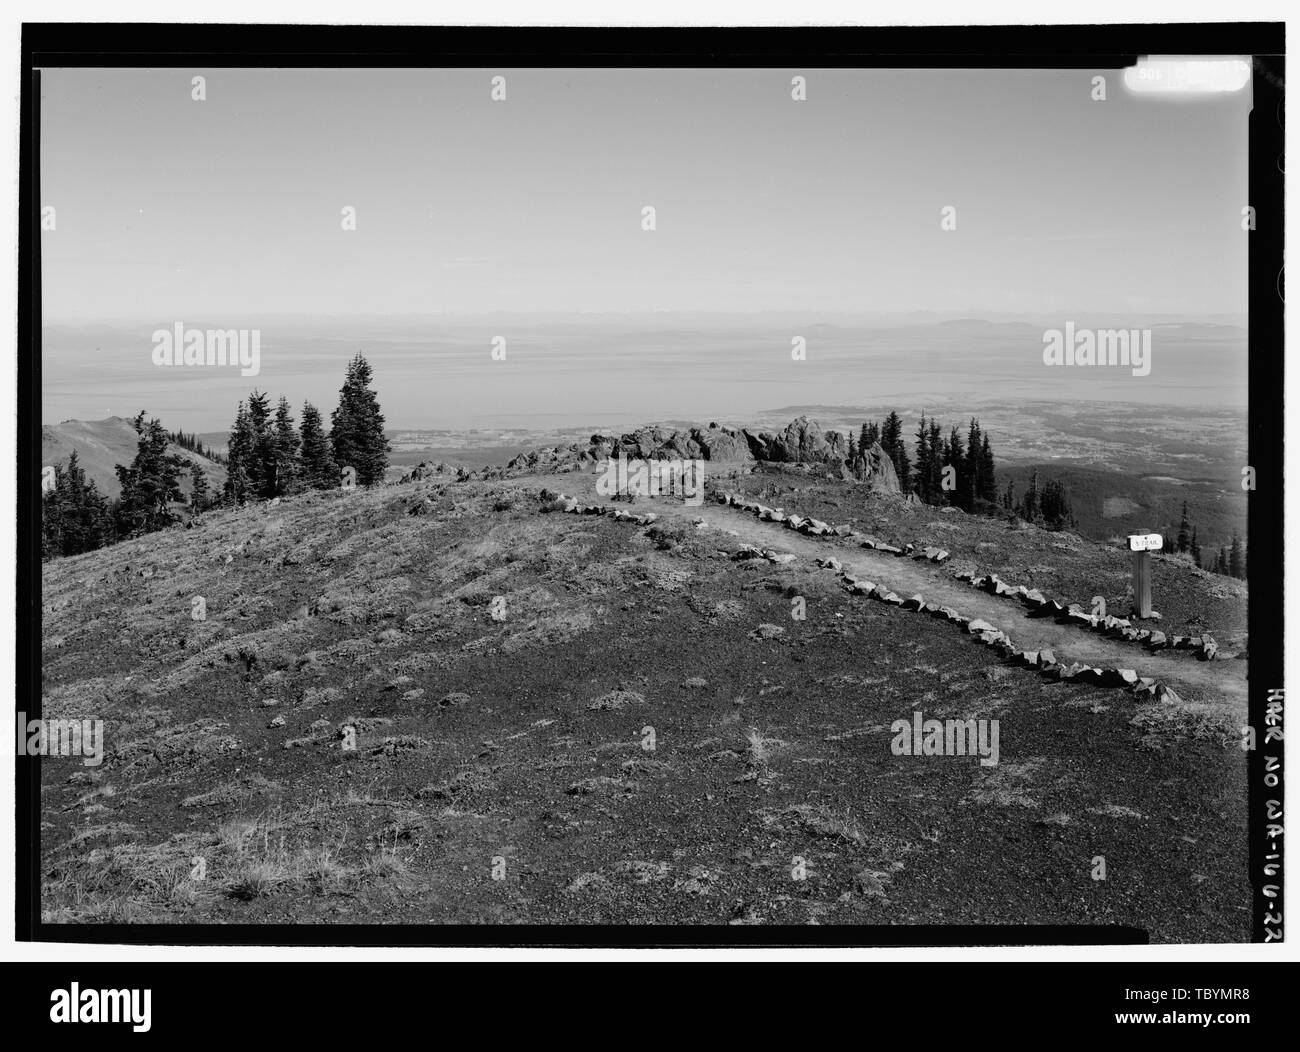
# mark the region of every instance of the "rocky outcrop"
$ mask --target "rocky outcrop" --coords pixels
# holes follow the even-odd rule
[[[801,415],[788,424],[781,432],[775,433],[746,429],[742,432],[752,458],[758,461],[772,463],[824,465],[845,480],[856,479],[867,483],[872,492],[898,494],[900,487],[893,463],[877,442],[852,463],[848,462],[848,444],[846,436],[835,430],[823,430],[817,422]]]
[[[495,477],[507,477],[536,473],[560,473],[584,469],[601,457],[591,445],[584,447],[573,445],[558,447],[547,447],[522,453],[511,460],[504,467],[492,466],[473,472],[462,473],[465,479],[485,479]],[[605,437],[606,444],[613,441]]]
[[[860,456],[856,466],[856,476],[867,484],[871,492],[898,495],[900,491],[899,481],[892,461],[877,441]]]
[[[432,462],[421,463],[401,478],[402,483],[443,476],[458,481],[495,480],[540,473],[562,473],[589,469],[606,458],[624,456],[631,460],[680,459],[740,463],[758,461],[783,464],[823,466],[830,474],[866,482],[873,493],[899,493],[899,483],[892,463],[877,443],[850,465],[846,437],[836,430],[823,431],[817,422],[801,415],[777,433],[725,427],[713,421],[707,427],[673,428],[650,424],[619,436],[593,434],[587,442],[525,451],[503,465],[493,465],[472,471]]]
[[[400,478],[400,483],[406,483],[434,478],[455,478],[458,469],[441,462],[422,462]]]
[[[754,459],[743,431],[722,426],[714,422],[706,428],[672,429],[656,426],[647,426],[613,439],[606,436],[593,435],[589,449],[592,460],[622,455],[630,459],[697,459],[711,461],[750,461]]]
[[[749,445],[744,435],[740,431],[720,426],[712,422],[707,429],[694,428],[691,432],[692,437],[702,451],[704,459],[712,461],[743,461],[752,460]]]
[[[753,432],[746,430],[744,434],[755,459],[779,463],[826,463],[837,455],[842,460],[846,450],[843,438],[836,432],[824,433],[817,421],[812,421],[806,416],[800,416],[788,424],[783,431],[775,435],[764,432]],[[834,441],[828,439],[828,434],[834,437]]]

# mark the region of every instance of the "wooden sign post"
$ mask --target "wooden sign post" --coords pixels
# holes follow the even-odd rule
[[[1162,535],[1157,533],[1144,533],[1129,536],[1129,546],[1133,554],[1133,572],[1134,614],[1140,618],[1150,618],[1153,612],[1151,588],[1151,551],[1161,549],[1163,545]]]

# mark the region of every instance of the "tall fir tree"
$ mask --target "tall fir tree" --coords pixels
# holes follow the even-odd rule
[[[301,473],[300,450],[301,440],[295,426],[287,398],[281,396],[276,409],[273,435],[271,440],[273,476],[272,487],[272,496],[284,496],[299,492],[302,487],[300,479]]]
[[[1187,504],[1183,501],[1180,524],[1176,540],[1176,550],[1180,553],[1189,553],[1191,546],[1191,534]]]
[[[1228,556],[1229,574],[1237,579],[1245,579],[1247,575],[1246,566],[1246,551],[1239,533],[1234,530]]]
[[[923,503],[931,503],[931,466],[933,458],[930,442],[930,430],[924,412],[922,412],[916,436],[916,456],[914,464],[914,490]]]
[[[224,489],[224,497],[228,503],[237,506],[255,498],[256,494],[252,471],[256,442],[256,438],[246,401],[241,400],[237,408],[237,414],[228,439],[227,458],[227,478]]]
[[[965,473],[968,487],[967,496],[968,501],[964,510],[973,511],[983,491],[983,485],[981,475],[981,431],[977,420],[972,417],[969,427],[966,449],[966,462]]]
[[[978,490],[977,494],[980,499],[990,504],[996,504],[997,498],[996,473],[994,459],[989,436],[986,431],[981,431],[981,440],[979,460]]]
[[[210,499],[209,484],[205,473],[200,465],[192,463],[190,466],[191,484],[190,508],[195,513],[203,512],[209,505]]]
[[[252,449],[248,472],[252,497],[258,499],[268,499],[276,495],[275,478],[275,453],[274,432],[268,394],[254,390],[248,400],[248,412],[252,433]]]
[[[886,418],[880,430],[880,443],[884,452],[889,456],[894,466],[901,492],[910,492],[911,480],[910,459],[906,450],[906,444],[903,438],[902,422],[896,411],[891,411]]]
[[[963,444],[959,429],[955,426],[951,429],[947,445],[947,464],[955,470],[955,488],[948,496],[949,502],[966,510],[970,510],[972,493],[971,480],[968,470]]]
[[[1040,498],[1039,481],[1037,469],[1033,468],[1028,488],[1021,500],[1019,516],[1032,524],[1040,521]]]
[[[334,462],[329,441],[324,433],[321,415],[314,405],[306,401],[303,407],[301,421],[301,449],[300,453],[303,484],[309,488],[320,490],[336,488],[340,483],[339,472]]]
[[[941,426],[937,419],[932,418],[929,427],[928,447],[930,451],[929,480],[930,504],[941,504],[945,503],[946,493],[943,488],[944,444]]]
[[[384,420],[375,392],[369,388],[372,377],[371,368],[359,352],[349,364],[346,379],[340,391],[340,400],[331,417],[331,440],[333,456],[340,470],[355,469],[358,484],[371,486],[382,481],[387,466],[390,447],[384,433]]]

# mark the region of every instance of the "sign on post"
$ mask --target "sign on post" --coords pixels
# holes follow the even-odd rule
[[[1163,536],[1158,533],[1141,533],[1128,536],[1130,551],[1139,552],[1163,549]]]
[[[1151,565],[1150,552],[1163,549],[1163,536],[1158,533],[1139,533],[1129,536],[1129,547],[1133,554],[1133,572],[1134,612],[1137,617],[1144,618],[1150,617],[1153,611],[1151,588]]]

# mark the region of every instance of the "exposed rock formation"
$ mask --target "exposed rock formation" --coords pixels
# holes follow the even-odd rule
[[[823,432],[819,424],[802,415],[789,423],[777,436],[764,432],[743,431],[754,459],[782,463],[827,463],[835,459],[843,460],[847,450],[844,438],[837,431]]]
[[[899,494],[900,490],[898,478],[892,461],[877,441],[860,456],[856,466],[857,477],[866,482],[873,493]]]
[[[472,471],[429,462],[421,463],[401,478],[404,483],[435,477],[450,477],[457,481],[502,479],[537,473],[561,473],[586,470],[609,457],[625,456],[630,460],[674,459],[737,462],[761,462],[820,466],[844,479],[865,481],[872,493],[900,493],[900,486],[892,463],[877,442],[849,465],[846,437],[836,430],[823,431],[818,423],[800,415],[778,433],[725,427],[714,422],[703,428],[676,429],[659,426],[645,426],[617,437],[594,433],[586,443],[536,449],[521,453],[502,466],[495,465]]]

